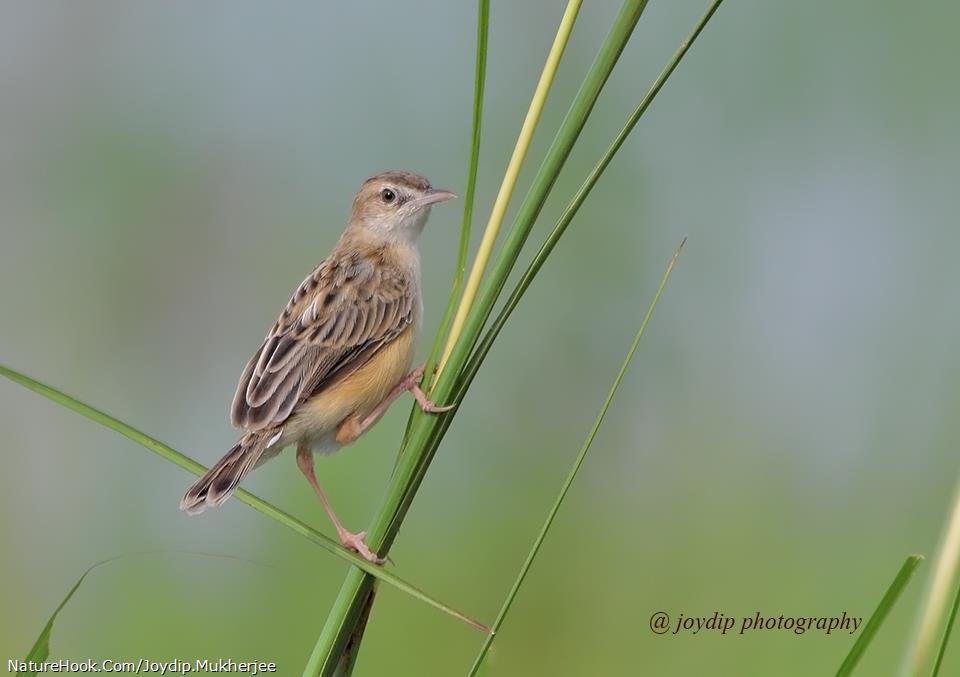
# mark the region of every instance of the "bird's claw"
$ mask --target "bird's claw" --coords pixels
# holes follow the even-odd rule
[[[364,541],[366,534],[366,530],[355,534],[343,529],[338,534],[341,544],[346,548],[355,552],[368,561],[374,564],[381,565],[386,562],[386,558],[381,558],[371,551]]]

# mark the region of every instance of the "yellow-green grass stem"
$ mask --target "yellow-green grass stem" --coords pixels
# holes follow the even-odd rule
[[[958,485],[933,565],[930,579],[924,594],[913,639],[909,646],[901,674],[908,677],[926,677],[932,673],[942,646],[947,640],[946,631],[952,611],[951,603],[954,601],[957,587],[960,583],[960,485]]]
[[[490,258],[519,175],[551,88],[583,0],[569,0],[534,93],[498,192],[449,333],[437,371],[438,378],[443,369],[463,328],[468,312],[473,302]]]

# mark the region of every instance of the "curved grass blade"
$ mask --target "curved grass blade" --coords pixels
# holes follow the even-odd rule
[[[178,553],[206,557],[222,558],[241,561],[262,566],[271,566],[245,558],[227,555],[221,555],[199,552],[174,550],[170,551],[163,551],[159,550],[119,555],[103,560],[92,565],[84,571],[54,611],[24,661],[28,663],[32,661],[36,664],[46,661],[50,654],[49,645],[53,626],[59,614],[70,600],[90,573],[102,566],[133,555]],[[18,673],[33,675],[37,673],[33,670],[17,670]]]
[[[837,677],[845,677],[850,675],[904,589],[909,582],[918,565],[922,562],[923,557],[919,555],[908,556],[874,612],[863,628],[859,636],[837,672]]]
[[[402,591],[448,614],[486,632],[486,626],[426,594],[383,568],[367,561],[301,521],[270,503],[247,491],[238,488],[234,497],[300,534],[328,551]],[[123,435],[158,455],[196,475],[202,475],[207,470],[204,466],[176,450],[121,421],[64,393],[0,364],[0,374],[17,383],[55,402]]]
[[[601,426],[639,344],[686,241],[684,237],[671,259],[653,298],[627,352],[625,357],[595,420],[533,544],[491,628],[491,632],[486,638],[468,674],[471,677],[475,676],[483,663],[495,636],[505,619],[519,590],[525,579],[584,460]]]
[[[46,660],[50,654],[49,644],[53,626],[59,614],[77,591],[84,580],[94,569],[113,560],[111,559],[96,563],[88,568],[78,579],[54,611],[25,659],[28,664],[32,662],[36,665]],[[22,674],[35,675],[36,671],[29,668]]]

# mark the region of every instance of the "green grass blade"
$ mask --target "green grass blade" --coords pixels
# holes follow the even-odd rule
[[[449,329],[462,288],[468,257],[480,152],[481,130],[485,88],[489,25],[490,0],[479,0],[475,68],[474,98],[471,139],[471,151],[465,195],[458,255],[452,286],[447,305],[445,310],[426,363],[424,380],[425,388],[428,392],[441,347]],[[408,432],[414,414],[420,410],[414,405],[407,427]]]
[[[480,289],[448,358],[450,369],[439,377],[431,393],[435,402],[458,403],[473,377],[464,368],[472,351],[527,237],[565,161],[584,126],[600,93],[646,6],[646,0],[625,0],[592,65],[571,105],[523,202],[498,258]],[[405,438],[401,454],[408,445],[416,451],[407,468],[398,468],[400,477],[395,479],[394,487],[402,483],[403,492],[390,491],[380,514],[391,513],[391,520],[385,530],[385,541],[380,547],[380,552],[388,548],[403,519],[439,444],[455,414],[455,410],[441,417],[414,416],[414,430]],[[354,594],[361,592],[354,586]]]
[[[954,496],[951,511],[933,563],[931,575],[921,605],[916,628],[902,667],[901,674],[911,677],[924,677],[933,674],[947,639],[949,620],[954,613],[951,602],[955,604],[955,591],[960,582],[960,485]]]
[[[714,0],[707,10],[685,39],[648,90],[614,140],[591,171],[562,214],[557,223],[536,254],[485,334],[463,370],[453,396],[446,398],[447,402],[459,403],[463,398],[495,340],[522,297],[564,233],[585,200],[630,133],[715,13],[723,0]],[[436,448],[450,424],[452,418],[446,417],[439,422],[428,443],[431,448]],[[427,468],[424,464],[418,470],[414,485],[420,482]]]
[[[100,567],[127,557],[131,555],[162,554],[176,553],[207,557],[223,558],[261,565],[262,563],[240,557],[228,556],[188,551],[163,550],[134,553],[120,555],[103,560],[92,565],[84,571],[54,611],[24,660],[28,662],[40,663],[46,660],[50,654],[50,640],[53,627],[59,614],[77,591],[88,575]],[[31,670],[27,671],[20,670],[20,674],[34,675],[37,673]]]
[[[25,659],[26,662],[41,663],[48,658],[50,653],[49,644],[53,627],[57,617],[79,588],[89,573],[110,559],[95,564],[88,568],[78,579],[54,611]],[[35,671],[30,670],[22,674],[35,675]]]
[[[630,364],[684,245],[685,237],[673,255],[662,277],[656,292],[636,333],[617,374],[586,438],[521,568],[491,628],[492,632],[486,638],[469,672],[469,677],[474,677],[483,663],[495,636],[505,619],[520,588],[523,583],[586,456],[600,428]]]
[[[354,624],[354,630],[345,650],[341,655],[337,666],[332,677],[349,677],[352,673],[359,655],[359,649],[373,605],[376,589],[374,588],[366,600],[359,615]]]
[[[946,648],[960,605],[960,585],[958,585],[951,611],[943,635],[931,677],[937,677],[944,657]]]
[[[453,397],[447,397],[445,401],[457,404],[461,401],[505,323],[551,253],[594,186],[639,120],[648,108],[721,4],[723,0],[714,0],[705,13],[684,40],[653,83],[614,140],[591,171],[566,208],[553,229],[525,271],[508,299],[488,329],[463,370]],[[451,417],[444,417],[438,424],[428,442],[428,448],[435,450],[451,422]],[[426,471],[426,464],[417,469],[414,485],[418,485]]]
[[[373,564],[344,548],[338,543],[270,503],[247,491],[239,489],[234,494],[236,498],[298,533],[332,553],[375,577],[420,600],[458,619],[485,631],[486,626],[437,600],[381,567]],[[62,392],[0,364],[0,374],[17,383],[55,402],[123,435],[167,460],[197,476],[207,471],[204,466],[176,450],[115,418]]]
[[[859,636],[837,672],[837,677],[845,677],[850,675],[873,639],[879,629],[908,583],[916,569],[923,559],[920,555],[908,556],[874,612],[863,628]]]
[[[435,401],[449,403],[462,377],[462,370],[485,322],[517,258],[519,251],[565,160],[584,125],[600,92],[629,38],[646,5],[645,0],[627,0],[621,8],[565,118],[534,180],[533,185],[519,208],[519,213],[497,260],[483,284],[476,302],[468,315],[464,329],[451,353],[447,370],[441,374],[432,393]],[[411,432],[409,446],[416,451],[406,463],[400,465],[394,483],[380,514],[391,519],[385,529],[383,548],[391,544],[441,439],[456,411],[437,417],[420,417]]]
[[[644,96],[614,140],[591,171],[566,208],[553,229],[525,271],[508,299],[488,329],[462,372],[454,396],[445,398],[447,402],[460,403],[491,347],[505,323],[562,236],[588,195],[635,126],[718,9],[723,0],[714,0],[707,10],[678,48]],[[428,444],[430,449],[435,449],[451,422],[451,417],[444,417],[434,430]],[[425,464],[418,469],[414,485],[419,484],[427,468]]]
[[[713,0],[708,9],[685,39],[648,90],[613,141],[585,179],[523,274],[506,302],[488,329],[464,371],[454,401],[459,403],[469,386],[503,326],[538,273],[593,188],[640,119],[724,0]]]

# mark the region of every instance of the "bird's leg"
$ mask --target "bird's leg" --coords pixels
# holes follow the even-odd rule
[[[411,391],[421,409],[428,413],[441,413],[453,409],[454,405],[444,406],[437,405],[431,401],[419,386],[424,370],[425,364],[421,364],[402,379],[380,403],[360,422],[354,439],[372,426],[392,403],[396,399],[405,391]]]
[[[368,548],[364,541],[366,532],[352,533],[345,529],[333,510],[331,505],[321,488],[316,478],[313,462],[313,453],[309,446],[300,444],[297,449],[297,465],[316,492],[326,512],[336,528],[341,544],[348,549],[353,550],[370,562],[377,564],[383,564],[385,560],[380,558]]]

